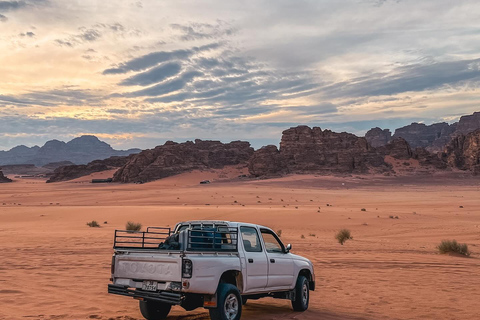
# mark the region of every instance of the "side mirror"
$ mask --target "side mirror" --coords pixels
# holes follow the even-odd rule
[[[292,249],[292,245],[291,244],[287,244],[286,248],[285,249],[286,253],[290,253],[288,252]]]

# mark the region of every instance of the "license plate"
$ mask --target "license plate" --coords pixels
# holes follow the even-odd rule
[[[143,281],[142,286],[142,290],[151,291],[157,291],[157,287],[158,285],[157,281]]]

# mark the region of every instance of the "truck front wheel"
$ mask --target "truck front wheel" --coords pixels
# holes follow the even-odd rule
[[[166,319],[171,309],[171,305],[166,303],[154,301],[139,301],[139,305],[141,313],[145,319],[150,320],[162,320]]]
[[[297,280],[296,285],[294,289],[295,293],[295,297],[292,301],[292,306],[295,311],[304,311],[308,309],[309,299],[309,283],[306,277],[304,276],[299,276]]]
[[[220,283],[217,292],[217,307],[209,310],[211,320],[238,320],[241,318],[242,306],[242,299],[239,291],[237,287],[231,284],[225,283]]]

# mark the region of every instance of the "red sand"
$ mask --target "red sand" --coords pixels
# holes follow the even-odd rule
[[[317,290],[312,294],[309,311],[302,313],[293,312],[288,301],[265,299],[250,302],[245,306],[243,319],[478,319],[480,312],[478,289],[480,285],[480,179],[446,179],[442,177],[334,177],[292,176],[279,179],[244,181],[234,179],[241,171],[227,168],[222,174],[217,171],[189,173],[146,184],[89,184],[91,177],[111,177],[111,172],[98,174],[68,182],[47,184],[39,180],[19,180],[9,184],[0,184],[0,319],[142,319],[135,300],[105,293],[109,281],[113,234],[114,229],[122,229],[128,220],[140,222],[145,226],[172,226],[180,220],[197,219],[222,219],[263,224],[282,231],[282,240],[293,245],[293,252],[310,258],[315,263]],[[472,254],[470,259],[438,254],[436,248],[442,239],[455,239],[468,244]],[[202,308],[189,313],[179,307],[174,307],[169,319],[208,319],[208,313]],[[342,228],[350,229],[354,239],[341,246],[334,239],[335,232]],[[88,228],[86,222],[97,219],[102,228]],[[212,180],[211,185],[198,185],[204,179]],[[390,219],[391,215],[400,219]]]

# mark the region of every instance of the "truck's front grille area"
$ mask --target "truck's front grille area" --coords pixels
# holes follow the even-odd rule
[[[119,285],[109,284],[108,287],[108,293],[122,295],[131,297],[136,298],[143,298],[149,300],[159,301],[171,304],[177,305],[181,303],[182,297],[181,293],[168,292],[164,291],[156,292],[149,292],[140,290],[130,289],[127,287]]]

